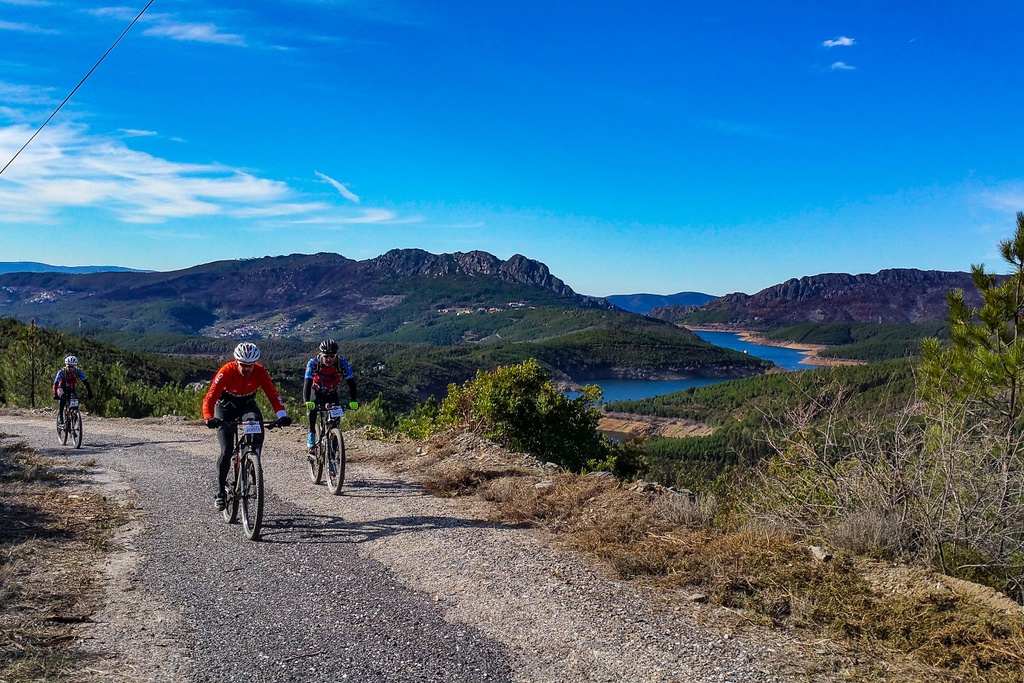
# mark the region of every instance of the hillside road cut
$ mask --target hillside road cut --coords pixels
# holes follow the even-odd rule
[[[79,647],[102,658],[91,674],[98,680],[125,681],[730,681],[735,682],[807,680],[810,661],[784,634],[742,627],[742,620],[720,608],[689,602],[682,595],[615,579],[595,563],[553,546],[543,531],[488,521],[480,500],[438,498],[362,460],[361,453],[391,446],[346,435],[350,464],[342,496],[310,483],[304,459],[304,426],[268,432],[263,451],[267,496],[262,541],[246,541],[238,524],[228,525],[214,508],[216,441],[213,432],[195,422],[167,419],[136,420],[84,417],[85,437],[81,450],[58,444],[50,411],[0,414],[4,443],[23,441],[45,457],[64,458],[87,466],[87,483],[130,508],[130,522],[117,531],[115,550],[104,563],[97,612],[81,630]]]

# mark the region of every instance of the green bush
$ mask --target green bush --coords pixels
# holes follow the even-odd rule
[[[492,372],[479,371],[476,378],[460,386],[450,385],[448,395],[441,404],[436,423],[440,427],[464,425],[513,450],[531,454],[573,471],[584,471],[588,469],[612,469],[612,453],[605,439],[597,430],[601,390],[595,386],[585,386],[577,398],[570,398],[556,389],[535,358],[517,365],[500,367]]]
[[[346,430],[355,429],[366,426],[371,426],[389,431],[394,429],[396,421],[392,411],[387,403],[382,397],[378,396],[373,401],[360,405],[358,409],[352,410],[346,410],[342,423],[342,428]]]

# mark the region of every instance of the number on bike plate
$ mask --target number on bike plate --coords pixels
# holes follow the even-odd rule
[[[71,407],[78,407],[79,403],[78,399],[69,399],[68,405]]]
[[[262,428],[259,422],[244,422],[243,425],[243,433],[248,434],[257,434],[262,432]]]
[[[330,418],[340,418],[344,416],[344,412],[343,408],[339,407],[335,407],[330,410]]]

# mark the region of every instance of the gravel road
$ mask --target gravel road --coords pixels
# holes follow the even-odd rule
[[[119,549],[103,567],[106,588],[100,611],[83,631],[82,647],[104,657],[92,675],[103,681],[252,681],[786,681],[806,676],[803,652],[780,634],[738,628],[738,619],[718,608],[686,602],[680,595],[614,580],[576,555],[550,548],[543,532],[487,522],[477,501],[437,499],[383,471],[357,462],[350,464],[344,495],[336,497],[309,482],[303,458],[304,428],[292,427],[267,434],[263,458],[268,494],[262,542],[245,541],[240,525],[226,525],[213,507],[216,443],[213,434],[198,424],[171,420],[106,420],[86,415],[84,444],[80,451],[58,445],[49,414],[0,415],[0,430],[28,443],[42,454],[94,462],[94,484],[136,508],[132,521],[119,532]],[[361,451],[388,446],[348,437],[350,457],[358,461]]]

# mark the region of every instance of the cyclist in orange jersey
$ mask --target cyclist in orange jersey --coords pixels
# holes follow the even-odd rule
[[[239,343],[234,352],[234,360],[221,367],[215,376],[204,398],[202,406],[203,416],[207,427],[218,430],[220,453],[218,461],[218,486],[214,504],[219,511],[225,508],[225,485],[233,452],[236,427],[228,427],[224,423],[250,420],[261,421],[263,417],[255,398],[258,390],[262,388],[275,411],[280,425],[285,426],[291,424],[283,403],[265,367],[257,362],[261,354],[256,345],[249,342]],[[264,434],[260,433],[255,436],[257,451],[261,448]]]

